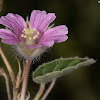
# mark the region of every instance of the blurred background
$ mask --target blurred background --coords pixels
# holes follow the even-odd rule
[[[37,91],[38,91],[39,85],[35,83],[33,83],[32,78],[32,73],[37,67],[45,62],[47,62],[61,57],[65,57],[65,58],[78,56],[79,57],[87,57],[94,58],[97,62],[97,63],[88,67],[85,67],[81,68],[74,72],[66,76],[62,77],[57,80],[56,84],[49,95],[46,100],[100,100],[100,59],[100,53],[99,55],[100,49],[100,5],[97,0],[4,0],[2,10],[0,13],[0,16],[6,15],[9,12],[21,15],[22,16],[26,19],[26,16],[30,16],[32,10],[44,10],[48,12],[53,12],[55,13],[57,17],[55,21],[54,20],[55,25],[66,25],[68,28],[69,32],[68,36],[69,38],[66,42],[60,43],[55,43],[55,44],[52,48],[48,49],[46,53],[43,54],[39,60],[34,63],[31,64],[30,74],[29,75],[28,86],[27,88],[30,93],[32,98],[30,98],[30,100],[34,97]],[[18,65],[15,56],[19,58],[22,64],[22,58],[17,54],[15,49],[11,46],[4,44],[0,42],[2,48],[12,67],[15,73],[15,75],[17,75],[18,69]],[[0,100],[7,100],[5,81],[3,77],[0,77]],[[1,57],[0,58],[0,66],[3,67],[7,74],[8,74],[8,72],[4,63]],[[11,88],[12,86],[11,80],[10,83]],[[47,84],[46,88],[50,85],[48,84]],[[1,24],[0,27],[4,27]],[[10,76],[9,79],[10,80]]]

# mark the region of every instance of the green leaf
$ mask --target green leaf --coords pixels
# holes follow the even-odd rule
[[[38,83],[46,83],[56,78],[60,77],[64,75],[66,75],[72,72],[81,67],[86,66],[92,64],[96,62],[94,59],[84,58],[80,58],[76,57],[74,58],[63,58],[57,59],[48,63],[42,65],[37,68],[37,69],[33,74],[33,80]]]

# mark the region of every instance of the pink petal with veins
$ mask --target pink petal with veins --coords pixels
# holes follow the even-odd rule
[[[11,31],[7,29],[0,29],[0,38],[2,38],[2,42],[4,43],[13,45],[14,44],[18,44],[20,42],[17,36]]]

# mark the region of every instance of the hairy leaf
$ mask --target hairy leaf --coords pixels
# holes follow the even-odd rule
[[[83,66],[85,66],[95,63],[95,60],[94,59],[84,58],[80,58],[76,57],[74,58],[63,58],[57,59],[48,63],[42,65],[37,68],[37,69],[33,74],[33,80],[38,83],[46,83],[56,78],[60,77],[64,75],[66,75],[70,73]]]

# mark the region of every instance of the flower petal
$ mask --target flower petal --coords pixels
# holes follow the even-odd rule
[[[44,34],[46,37],[46,35],[49,36],[62,35],[68,34],[68,28],[64,25],[60,25],[55,27],[54,27],[47,30]]]
[[[54,21],[56,17],[54,13],[48,13],[41,24],[39,28],[40,31],[41,29],[44,33],[46,31],[48,26],[49,26],[50,23]]]
[[[54,45],[54,41],[44,41],[38,44],[41,45],[42,45],[46,47],[52,47]]]
[[[36,28],[38,31],[38,28],[41,23],[44,19],[46,15],[46,12],[44,11],[37,10],[33,10],[32,14],[31,12],[30,23],[30,27],[32,28]]]
[[[35,28],[42,33],[42,32],[46,31],[47,28],[49,24],[53,21],[54,21],[55,17],[56,17],[54,13],[45,14],[47,13],[44,11],[37,10],[33,10],[32,14],[31,12],[30,22],[30,26],[31,28]]]
[[[53,46],[54,42],[58,42],[57,43],[66,41],[68,38],[69,37],[65,34],[68,34],[68,30],[66,26],[65,25],[62,25],[55,27],[47,30],[44,34],[40,41],[39,40],[39,44],[49,47]]]
[[[13,45],[17,44],[19,42],[17,42],[13,39],[8,40],[10,39],[2,39],[1,41],[6,44]]]
[[[17,36],[11,31],[7,29],[0,29],[0,38],[2,38],[2,42],[7,44],[11,44],[12,46],[12,44],[16,44],[20,42]]]
[[[21,38],[22,30],[27,27],[27,26],[23,18],[20,16],[16,14],[9,13],[5,16],[2,16],[0,19],[0,24],[4,24],[3,25],[8,27],[14,31],[19,38],[20,40]]]

